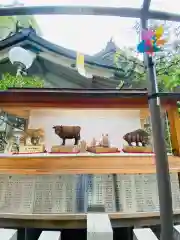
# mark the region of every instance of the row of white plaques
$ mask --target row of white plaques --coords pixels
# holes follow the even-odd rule
[[[159,204],[157,183],[155,174],[143,174],[129,175],[123,174],[121,175],[116,175],[115,188],[113,183],[114,181],[113,175],[54,175],[32,176],[14,175],[10,176],[6,175],[0,175],[0,213],[15,213],[19,214],[44,213],[48,214],[57,213],[72,213],[85,212],[87,211],[87,207],[96,204],[102,204],[105,206],[106,212],[115,212],[118,210],[125,213],[146,212],[153,212],[159,210]],[[171,177],[173,206],[174,210],[180,210],[180,193],[178,176],[175,172]]]

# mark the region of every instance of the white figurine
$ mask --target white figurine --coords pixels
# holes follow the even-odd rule
[[[87,146],[87,144],[85,140],[81,140],[79,146],[80,152],[86,152]]]
[[[96,147],[97,142],[95,138],[93,138],[91,143],[91,147]]]
[[[102,138],[100,142],[100,146],[105,147],[110,147],[109,137],[108,134],[102,134]]]

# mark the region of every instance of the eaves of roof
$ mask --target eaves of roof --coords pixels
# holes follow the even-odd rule
[[[15,45],[23,43],[24,41],[28,41],[29,45],[32,45],[32,49],[33,49],[33,45],[38,45],[42,52],[46,50],[56,54],[73,60],[76,61],[76,53],[75,51],[64,48],[50,42],[38,36],[33,29],[31,29],[27,28],[29,29],[24,29],[21,31],[1,41],[0,42],[0,51],[2,51],[6,49]],[[112,66],[108,66],[103,64],[101,64],[95,61],[94,58],[88,55],[85,55],[85,64],[86,64],[97,67],[104,68],[112,70],[117,70],[117,68]]]
[[[97,103],[101,103],[105,107],[110,104],[114,104],[114,107],[121,106],[117,104],[131,105],[136,107],[137,103],[138,106],[143,105],[147,106],[148,102],[148,94],[146,89],[125,89],[121,90],[107,89],[100,89],[102,90],[96,89],[10,89],[7,91],[0,91],[0,100],[2,104],[7,104],[11,105],[16,106],[16,104],[29,104],[48,106],[52,104],[59,106],[60,103],[67,102],[73,105],[76,101],[80,104],[87,103],[91,106],[96,106]],[[162,103],[166,105],[176,104],[175,103],[180,100],[180,93],[159,93],[158,95],[160,98]]]

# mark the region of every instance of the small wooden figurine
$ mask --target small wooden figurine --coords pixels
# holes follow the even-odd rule
[[[31,141],[29,143],[30,146],[30,144],[36,146],[42,144],[43,141],[44,143],[44,131],[41,129],[27,129],[26,133],[27,137],[26,138],[26,142],[27,140]]]
[[[64,126],[60,125],[62,126],[54,126],[53,129],[55,130],[55,134],[61,138],[63,142],[61,143],[63,144],[59,145],[52,146],[51,151],[51,152],[66,153],[78,153],[80,150],[78,144],[80,139],[80,135],[81,127],[79,126]],[[75,139],[74,145],[66,145],[66,139]]]
[[[130,132],[124,135],[123,138],[128,144],[128,146],[124,146],[123,150],[124,152],[133,153],[144,153],[146,152],[151,153],[152,151],[152,147],[150,145],[150,136],[145,130],[141,129],[137,129],[137,130]],[[135,143],[135,146],[133,146],[133,143]]]
[[[23,136],[20,139],[20,145],[19,152],[22,153],[22,152],[25,153],[42,152],[44,152],[45,148],[44,139],[44,130],[39,128],[37,129],[27,129]],[[23,143],[24,141],[24,145]]]
[[[85,140],[82,140],[81,142],[80,140],[79,149],[81,153],[85,153],[87,149],[87,144]]]
[[[128,133],[123,136],[123,139],[130,145],[128,146],[132,146],[132,143],[135,142],[136,144],[136,146],[140,146],[140,144],[145,147],[146,146],[149,144],[149,135],[146,131],[142,129],[139,129]]]
[[[100,146],[103,147],[110,147],[109,137],[108,134],[102,134],[102,138],[100,142]]]
[[[96,147],[97,143],[96,139],[94,138],[93,138],[91,143],[90,146],[92,147]]]
[[[54,131],[55,129],[55,134],[57,135],[63,140],[62,145],[65,145],[66,139],[75,139],[75,141],[74,145],[78,145],[78,143],[80,139],[80,135],[81,127],[79,126],[64,126],[60,125],[62,126],[53,126]]]
[[[94,153],[116,153],[118,152],[118,148],[114,147],[111,147],[110,144],[109,138],[108,134],[102,134],[102,137],[98,145],[97,146],[96,141],[94,138],[91,144],[92,145],[88,147],[87,150],[88,151]]]

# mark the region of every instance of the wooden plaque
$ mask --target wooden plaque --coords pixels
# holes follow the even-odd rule
[[[20,146],[19,151],[19,153],[43,153],[45,150],[45,146],[43,145],[36,146],[30,145],[32,146]]]

